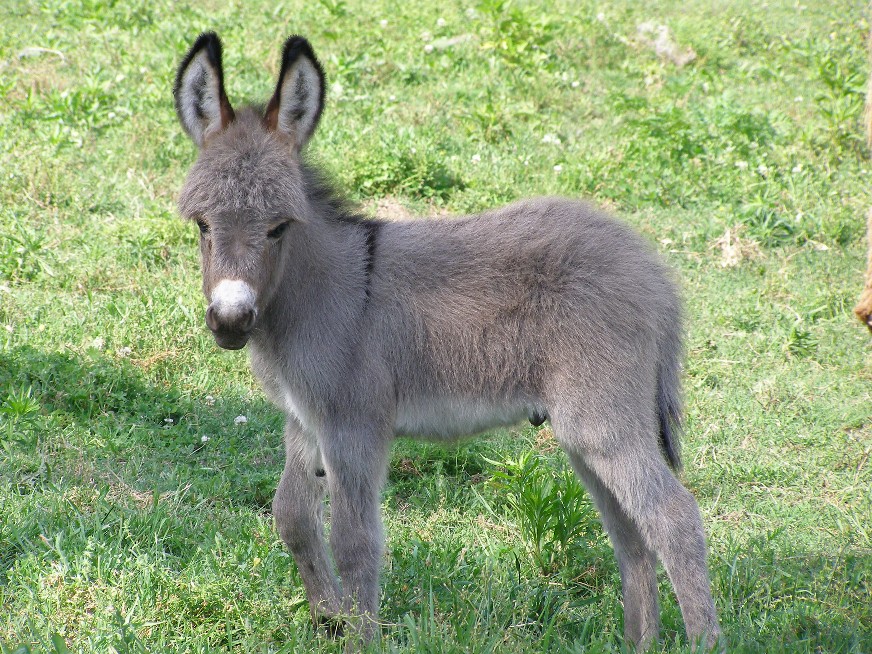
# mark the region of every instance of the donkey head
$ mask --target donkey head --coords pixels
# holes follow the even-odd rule
[[[215,33],[205,33],[199,37],[179,67],[174,87],[175,105],[180,122],[200,151],[179,196],[180,214],[199,225],[204,294],[209,302],[205,319],[219,346],[229,349],[243,348],[257,323],[259,311],[269,303],[280,277],[280,272],[297,229],[307,221],[311,211],[304,189],[301,152],[315,130],[323,108],[325,75],[309,44],[303,37],[291,36],[284,45],[281,69],[276,89],[265,110],[249,106],[237,112],[231,106],[224,89],[221,42]]]

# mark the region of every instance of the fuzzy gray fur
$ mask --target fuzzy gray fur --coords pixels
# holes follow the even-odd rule
[[[674,585],[689,637],[715,645],[719,631],[707,573],[704,532],[696,502],[669,469],[678,465],[679,373],[682,354],[679,299],[665,268],[642,239],[624,225],[586,203],[545,197],[472,216],[401,222],[363,220],[346,207],[300,156],[300,132],[292,129],[294,114],[282,115],[282,77],[267,112],[245,108],[203,147],[179,197],[181,214],[202,223],[203,290],[208,300],[219,280],[242,280],[257,293],[253,329],[213,314],[210,324],[220,344],[234,349],[248,343],[252,367],[272,401],[286,413],[286,465],[272,506],[278,529],[297,561],[314,617],[350,617],[354,633],[372,637],[378,614],[378,580],[384,544],[379,507],[392,440],[398,435],[447,441],[532,417],[550,419],[555,435],[596,503],[616,553],[623,586],[626,638],[640,648],[657,638],[659,620],[655,566],[659,558]],[[300,56],[309,59],[307,89],[323,85],[323,74],[307,42],[286,45],[282,76]],[[322,509],[325,491],[331,495],[330,554],[323,534]]]

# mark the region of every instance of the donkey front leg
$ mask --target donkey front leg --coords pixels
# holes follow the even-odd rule
[[[289,417],[286,423],[285,432],[286,464],[273,501],[273,513],[280,536],[291,551],[303,581],[313,620],[316,624],[326,619],[330,620],[338,617],[341,611],[340,590],[327,554],[322,513],[326,487],[323,468],[314,445],[314,439],[310,442],[295,418]]]
[[[330,498],[331,524],[330,542],[343,590],[342,607],[349,620],[350,633],[366,642],[375,636],[379,606],[379,577],[384,549],[384,537],[380,508],[380,497],[386,474],[389,439],[375,432],[355,430],[328,430],[322,445]]]

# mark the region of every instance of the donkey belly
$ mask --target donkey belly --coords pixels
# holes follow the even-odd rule
[[[497,403],[453,397],[439,397],[437,398],[414,398],[403,401],[397,407],[395,430],[398,435],[431,440],[454,440],[498,427],[514,425],[526,419],[538,410],[527,403]]]

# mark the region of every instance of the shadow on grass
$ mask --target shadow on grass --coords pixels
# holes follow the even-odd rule
[[[730,652],[821,652],[858,653],[872,651],[872,606],[869,602],[868,590],[872,581],[872,549],[861,547],[834,553],[804,551],[784,540],[784,534],[774,532],[753,538],[744,546],[731,545],[723,558],[712,561],[712,574],[718,602],[730,641]]]
[[[26,390],[39,405],[43,414],[66,414],[73,420],[91,420],[116,414],[136,417],[144,411],[153,413],[177,411],[179,394],[170,390],[157,389],[150,385],[132,365],[119,363],[94,350],[83,358],[57,352],[45,353],[28,345],[0,351],[0,388]]]
[[[46,353],[27,345],[0,351],[0,451],[7,461],[2,472],[14,495],[75,496],[84,504],[93,503],[95,494],[110,504],[144,511],[165,495],[184,496],[184,504],[247,508],[260,513],[268,507],[282,466],[281,417],[263,401],[252,402],[239,398],[218,398],[213,404],[195,400],[173,389],[154,385],[131,362],[115,360],[97,351],[80,356],[54,352]],[[6,544],[0,548],[0,571],[8,568],[20,547],[5,538]],[[251,415],[247,424],[234,425],[234,417],[243,411]]]

